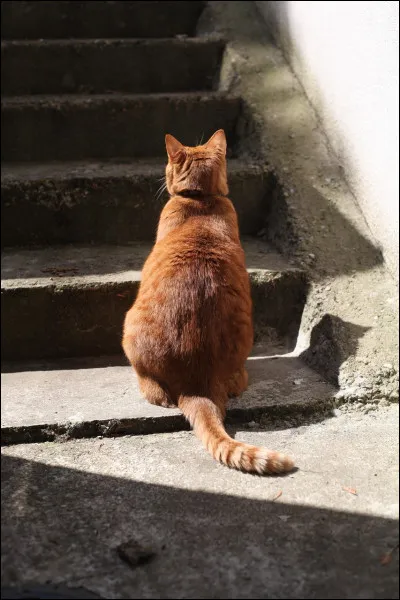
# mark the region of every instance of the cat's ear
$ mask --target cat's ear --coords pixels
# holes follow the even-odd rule
[[[205,145],[209,149],[214,150],[221,153],[225,155],[226,153],[227,145],[226,138],[224,130],[220,129],[214,133]]]
[[[169,134],[166,134],[165,139],[166,148],[168,156],[171,162],[177,162],[184,153],[184,147],[176,138]]]

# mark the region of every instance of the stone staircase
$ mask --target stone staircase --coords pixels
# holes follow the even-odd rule
[[[204,2],[163,2],[1,2],[2,31],[2,176],[2,387],[3,391],[2,442],[9,443],[52,440],[58,436],[77,437],[170,431],[188,427],[177,411],[167,411],[147,404],[139,395],[136,379],[122,356],[120,343],[123,318],[139,286],[141,265],[149,252],[165,196],[157,196],[165,165],[164,134],[169,132],[190,146],[221,128],[226,131],[230,150],[228,166],[231,197],[237,210],[252,284],[256,342],[249,366],[251,384],[244,397],[231,403],[228,420],[250,421],[263,415],[272,418],[322,411],[329,407],[333,389],[289,353],[294,349],[307,294],[307,279],[303,271],[290,267],[285,260],[256,235],[265,225],[270,192],[270,180],[264,167],[245,160],[238,150],[238,125],[242,109],[240,98],[218,91],[218,79],[225,41],[214,36],[194,37]]]

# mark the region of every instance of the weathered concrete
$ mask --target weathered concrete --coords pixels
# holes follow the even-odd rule
[[[126,94],[101,95],[19,96],[1,98],[1,159],[5,161],[41,161],[95,159],[141,156],[165,156],[165,133],[170,132],[187,145],[194,145],[199,137],[206,139],[221,127],[225,130],[230,148],[234,147],[236,122],[240,113],[241,103],[239,98],[219,92],[130,95]]]
[[[383,567],[379,559],[398,545],[398,407],[372,414],[341,416],[311,426],[275,431],[236,431],[235,438],[285,451],[294,456],[300,470],[288,477],[260,478],[232,471],[214,462],[190,432],[107,440],[83,440],[62,444],[53,443],[8,447],[2,450],[2,585],[30,582],[82,586],[105,598],[291,598],[398,599],[398,552],[393,550],[391,563]],[[156,556],[147,564],[130,568],[119,557],[115,548],[130,540],[155,552]]]
[[[157,161],[144,160],[94,163],[84,162],[32,164],[3,164],[1,175],[1,247],[69,243],[123,243],[154,239],[159,216],[167,196],[158,194],[165,171],[166,159]],[[263,225],[259,215],[266,211],[272,197],[274,181],[267,169],[250,162],[231,159],[228,163],[228,174],[231,198],[238,214],[240,230],[243,235],[253,235],[259,232]]]
[[[169,37],[179,34],[193,35],[196,23],[205,3],[200,1],[181,2],[165,0],[156,2],[137,1],[119,1],[115,2],[93,1],[28,1],[9,1],[1,3],[1,39],[81,38],[140,37],[152,38]]]
[[[120,357],[102,357],[101,362],[90,359],[60,361],[56,363],[38,363],[18,364],[18,372],[2,373],[2,396],[1,439],[3,444],[24,443],[72,438],[154,433],[187,429],[188,425],[178,409],[164,409],[150,404],[141,396],[136,376],[130,366],[117,366],[122,362]],[[228,423],[281,419],[306,419],[311,415],[322,419],[332,413],[335,389],[324,382],[297,358],[288,356],[271,358],[271,349],[263,345],[255,347],[247,363],[250,381],[249,387],[242,397],[230,401],[227,418]]]
[[[25,360],[47,357],[51,358],[121,353],[120,340],[124,315],[131,305],[138,290],[141,267],[150,250],[150,244],[135,244],[121,246],[65,246],[40,249],[2,251],[2,360]],[[262,241],[249,239],[244,242],[247,263],[251,281],[254,306],[254,316],[257,339],[270,334],[271,327],[288,345],[288,350],[294,346],[307,292],[307,282],[302,271],[290,267]]]
[[[262,163],[267,162],[277,178],[276,194],[272,196],[265,216],[265,237],[296,264],[307,270],[312,281],[299,332],[298,349],[307,353],[303,356],[326,377],[339,382],[345,400],[367,400],[371,398],[398,397],[398,288],[383,264],[382,255],[343,176],[343,168],[332,153],[320,124],[302,89],[281,53],[272,42],[253,2],[225,2],[213,1],[208,3],[199,23],[199,32],[207,35],[211,32],[223,36],[227,43],[221,74],[221,88],[242,97],[245,110],[237,131],[241,141],[239,151]]]
[[[50,94],[69,93],[107,93],[111,92],[144,93],[200,91],[212,89],[218,82],[219,67],[223,50],[223,42],[217,39],[193,38],[181,38],[146,40],[135,39],[59,40],[7,41],[1,43],[1,85],[2,95]]]

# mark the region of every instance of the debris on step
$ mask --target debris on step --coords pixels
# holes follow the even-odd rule
[[[156,552],[154,552],[151,548],[143,546],[136,541],[132,539],[128,541],[119,545],[116,549],[118,556],[128,565],[133,568],[143,565],[149,562],[156,556]]]

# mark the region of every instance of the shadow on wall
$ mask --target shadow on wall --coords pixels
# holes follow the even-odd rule
[[[378,558],[397,543],[398,527],[395,520],[363,515],[187,490],[83,472],[2,455],[2,585],[9,586],[26,583],[41,584],[45,581],[83,587],[106,598],[360,598],[395,598],[398,590],[398,569],[393,564],[383,569]],[[153,560],[135,568],[129,567],[117,555],[116,546],[131,539],[155,554]]]
[[[318,214],[318,226],[314,229],[312,223],[307,223],[307,232],[295,226],[297,222],[293,218],[293,205],[297,198],[294,193],[294,201],[289,202],[284,190],[275,175],[275,184],[270,192],[265,222],[265,226],[267,238],[277,249],[286,254],[292,253],[299,245],[303,243],[302,236],[309,236],[309,248],[318,268],[312,271],[312,275],[314,282],[327,277],[334,277],[340,275],[347,275],[361,271],[367,271],[384,263],[381,249],[375,246],[356,229],[352,224],[324,195],[321,191],[309,186],[305,178],[298,187],[307,187],[307,201],[311,208],[309,213]],[[309,266],[312,267],[314,261],[310,259]]]
[[[314,326],[311,332],[309,348],[302,352],[300,357],[309,366],[322,375],[331,383],[338,386],[339,380],[340,367],[347,359],[356,354],[359,341],[371,328],[362,326],[347,322],[336,316],[329,314],[325,314],[321,320]]]
[[[272,170],[266,182],[264,219],[260,219],[260,230],[264,233],[263,237],[284,255],[291,256],[300,249],[308,248],[310,260],[306,263],[312,270],[313,281],[368,270],[384,263],[381,249],[364,236],[347,217],[346,210],[341,211],[331,198],[331,189],[326,193],[323,185],[316,186],[307,166],[296,170],[295,183],[291,183],[290,175],[285,180],[274,166],[272,157]],[[293,137],[297,138],[295,151],[303,157],[311,154],[313,130],[304,129],[301,123],[292,122],[289,128],[277,120],[268,126],[270,136],[282,140],[281,150]],[[257,154],[261,142],[259,129],[255,123],[252,109],[244,102],[241,120],[246,123],[246,134],[240,142],[241,151]],[[318,169],[323,181],[328,182],[340,177],[342,173],[333,172],[332,165],[320,157],[318,161]],[[356,204],[349,190],[345,188],[344,193],[350,197],[353,205],[349,210],[354,210]],[[270,102],[267,90],[264,95],[266,104]],[[276,92],[271,91],[271,98],[276,103]],[[339,207],[342,199],[338,193],[337,198]],[[290,156],[294,149],[284,151]]]

